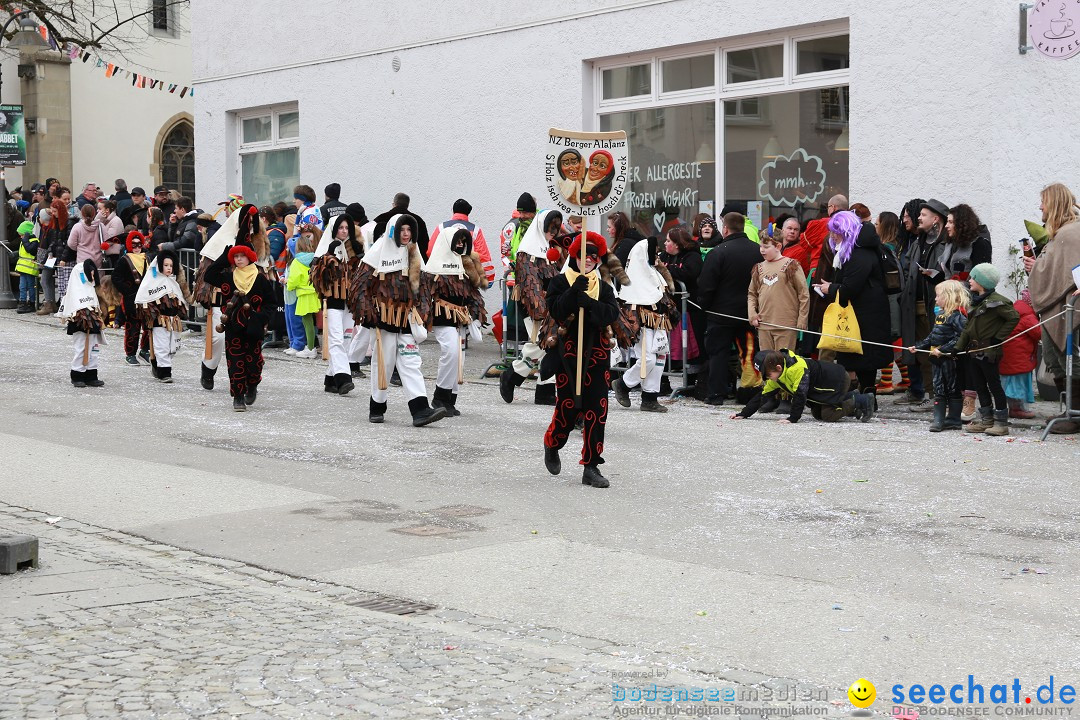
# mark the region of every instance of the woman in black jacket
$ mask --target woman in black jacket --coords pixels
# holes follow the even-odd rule
[[[880,255],[880,241],[872,224],[861,222],[853,212],[843,210],[833,215],[828,225],[839,266],[833,280],[815,284],[830,303],[838,298],[841,304],[850,306],[858,322],[862,341],[862,354],[838,353],[835,361],[845,367],[858,380],[860,391],[867,393],[875,393],[877,370],[889,364],[892,359],[890,316]],[[825,327],[822,332],[830,332],[831,328]],[[883,344],[873,346],[869,342]]]
[[[955,279],[967,284],[968,277],[973,267],[979,264],[992,262],[992,246],[989,231],[980,221],[973,209],[968,204],[960,204],[950,210],[945,229],[949,243],[940,260],[945,279]]]
[[[150,228],[150,238],[146,252],[151,257],[155,256],[159,250],[161,244],[169,241],[168,227],[165,223],[165,217],[160,207],[150,207],[147,212],[147,221]]]
[[[627,265],[630,251],[637,242],[646,238],[633,226],[625,212],[618,211],[608,216],[607,221],[608,233],[611,238],[611,243],[609,247],[609,252],[614,253],[624,268]]]
[[[675,227],[668,231],[664,241],[663,251],[658,253],[657,266],[666,267],[675,282],[684,284],[691,300],[697,302],[697,283],[703,267],[703,260],[699,247],[685,228]],[[704,346],[707,325],[704,311],[694,306],[689,306],[688,311],[690,322],[689,332],[692,332],[694,341],[692,347],[688,337],[687,359],[681,357],[681,341],[672,345],[672,360],[678,362],[687,362],[688,382],[689,387],[695,386],[700,366],[704,360],[701,351]],[[672,339],[681,337],[682,323],[681,317],[679,322],[672,330]]]

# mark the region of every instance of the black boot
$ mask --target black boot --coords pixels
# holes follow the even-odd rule
[[[561,461],[559,455],[559,450],[555,448],[544,447],[544,460],[545,466],[549,473],[553,475],[559,475],[561,471]]]
[[[159,372],[157,363],[155,358],[151,358],[150,361],[152,372],[152,377],[155,379],[160,380]]]
[[[29,303],[20,303],[17,307],[17,314],[25,314],[34,312],[35,308]]]
[[[629,394],[629,388],[622,379],[621,377],[616,377],[612,383],[612,388],[615,398],[619,405],[627,408],[631,407],[631,402]]]
[[[359,362],[350,362],[350,373],[353,378],[363,378],[366,376],[361,369]]]
[[[641,410],[647,412],[664,413],[668,412],[668,408],[662,405],[657,402],[658,394],[645,392],[642,392]]]
[[[247,407],[243,396],[238,395],[233,397],[233,407],[234,411],[238,412],[242,412],[246,411]]]
[[[419,397],[409,401],[408,405],[413,418],[413,423],[414,427],[421,427],[439,420],[446,417],[446,409],[441,407],[437,408],[430,407],[426,397]]]
[[[535,391],[534,403],[538,405],[544,405],[553,406],[557,404],[556,387],[555,383],[550,383],[542,385],[538,384]]]
[[[453,418],[461,415],[461,413],[456,406],[458,397],[458,393],[454,392],[450,392],[450,414]]]
[[[451,394],[450,390],[437,386],[433,393],[431,405],[434,408],[441,408],[445,410],[448,416],[452,416]]]
[[[507,403],[512,403],[514,398],[514,390],[524,382],[525,378],[519,375],[511,368],[508,368],[500,374],[500,394],[503,400]]]
[[[214,386],[214,378],[216,373],[216,369],[212,370],[205,365],[201,363],[201,372],[200,385],[206,390],[213,390]]]
[[[106,383],[98,378],[98,369],[92,369],[84,372],[83,374],[85,383],[87,387],[101,387]]]
[[[774,414],[781,414],[787,416],[791,415],[791,404],[789,399],[780,399],[776,407],[773,411]]]
[[[333,376],[333,381],[337,388],[337,392],[341,395],[346,395],[355,388],[351,374],[345,373],[338,373]]]
[[[856,393],[854,397],[854,416],[863,423],[868,423],[874,414],[874,397],[866,393]]]
[[[77,388],[86,388],[85,376],[85,371],[80,371],[70,370],[70,376],[72,385]]]
[[[384,417],[388,404],[377,402],[372,398],[369,401],[369,423],[384,423]]]
[[[582,477],[582,483],[597,488],[605,488],[609,487],[609,482],[600,472],[597,466],[591,465],[587,465],[584,469]]]
[[[938,397],[934,399],[934,419],[930,421],[930,432],[940,432],[945,429],[945,398]]]
[[[254,404],[256,400],[257,396],[257,385],[250,385],[244,396],[244,400],[245,404],[249,406]]]
[[[160,382],[165,383],[172,383],[171,366],[169,367],[158,367],[158,373]]]
[[[944,430],[958,430],[962,429],[963,425],[961,417],[963,402],[963,397],[959,398],[951,398],[947,400],[947,410],[944,422],[942,428]]]
[[[330,375],[324,375],[324,391],[329,393],[333,393],[337,394],[338,390],[336,385],[334,376]]]
[[[402,385],[398,371],[395,366],[395,368],[388,383],[395,387],[401,387]]]

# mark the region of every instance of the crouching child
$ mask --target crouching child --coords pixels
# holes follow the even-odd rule
[[[847,371],[841,365],[802,357],[789,350],[759,351],[754,358],[754,366],[766,380],[760,391],[752,397],[743,410],[730,417],[735,420],[749,418],[759,411],[769,412],[777,406],[781,391],[791,395],[791,411],[780,423],[797,423],[808,404],[814,418],[826,422],[836,422],[845,417],[852,416],[867,423],[874,414],[874,399],[871,395],[850,390],[851,381]]]

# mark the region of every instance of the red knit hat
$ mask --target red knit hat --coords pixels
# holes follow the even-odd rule
[[[243,255],[247,257],[250,263],[256,263],[258,258],[255,252],[251,247],[244,245],[236,245],[229,250],[229,260],[230,264],[235,265],[235,258],[239,255]]]
[[[587,232],[586,237],[587,246],[592,245],[596,247],[600,257],[605,257],[608,253],[606,241],[602,235],[592,232]],[[580,232],[574,239],[569,249],[570,256],[580,259],[582,236]]]
[[[138,231],[132,231],[127,234],[125,246],[128,252],[133,252],[133,243],[136,239],[140,242],[144,250],[146,245],[146,237]]]

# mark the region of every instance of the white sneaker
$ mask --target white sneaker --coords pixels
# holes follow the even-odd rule
[[[284,354],[288,356],[294,356],[299,352],[291,347],[284,349],[283,354]]]
[[[319,356],[314,348],[310,348],[296,352],[295,356],[298,358],[307,359],[313,359]]]

